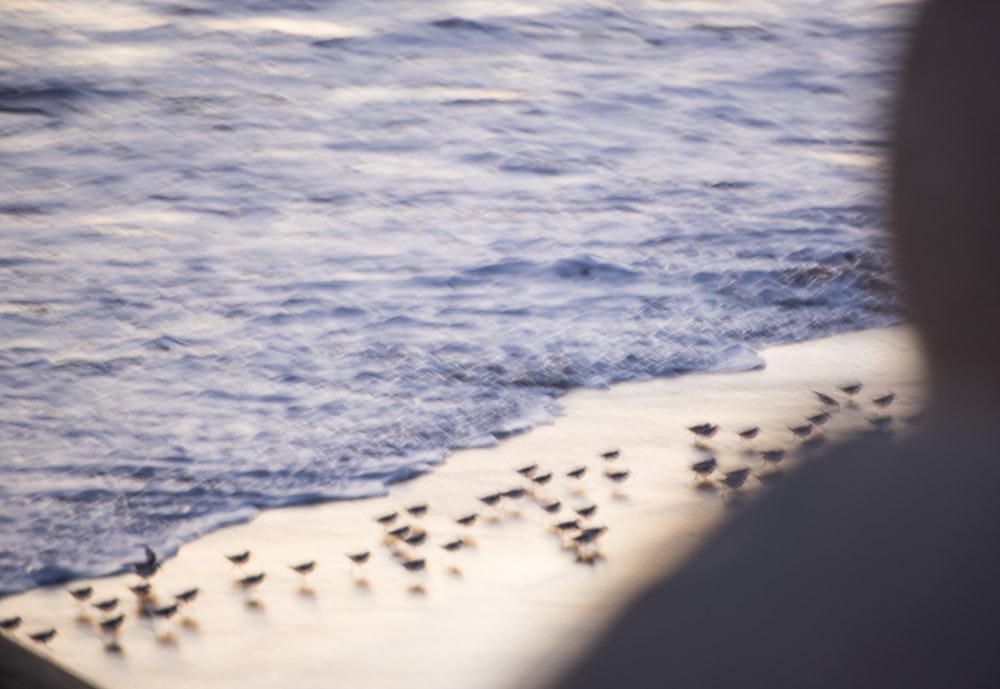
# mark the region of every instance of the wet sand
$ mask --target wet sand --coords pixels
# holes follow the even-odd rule
[[[823,408],[813,391],[834,395],[842,405],[821,428],[826,443],[873,428],[871,419],[881,416],[895,433],[907,433],[903,420],[922,408],[924,364],[911,329],[901,325],[764,350],[766,369],[734,374],[699,374],[572,393],[563,399],[565,414],[554,423],[502,442],[498,447],[457,452],[430,474],[392,487],[389,497],[265,512],[251,523],[220,530],[184,547],[151,581],[160,606],[171,602],[174,595],[197,585],[199,597],[168,620],[139,618],[136,597],[127,587],[139,581],[135,574],[91,581],[94,601],[119,596],[126,618],[113,651],[94,626],[108,615],[74,601],[62,586],[0,600],[0,619],[19,614],[25,622],[7,637],[102,687],[323,687],[339,684],[363,688],[414,687],[495,689],[544,686],[615,609],[646,580],[677,564],[720,518],[739,518],[740,504],[765,494],[768,480],[778,480],[809,452],[789,429]],[[425,559],[425,571],[407,572],[385,544],[385,529],[374,517],[401,510],[400,520],[428,532],[423,545],[396,547],[408,557]],[[726,491],[718,470],[704,483],[695,481],[689,465],[709,453],[717,457],[721,471],[747,466],[753,470],[743,489]],[[579,556],[551,525],[572,519],[608,529]],[[483,506],[478,497],[515,488],[526,488],[535,496],[502,499],[498,507]],[[688,426],[707,421],[721,428],[700,450]],[[785,448],[789,455],[774,467],[763,467],[758,450]],[[44,647],[29,641],[27,633],[57,627],[58,635]],[[544,485],[518,475],[515,469],[538,463],[536,475],[554,474]],[[249,592],[235,583],[240,577],[264,571],[265,579]],[[838,387],[854,380],[864,384],[852,405]],[[248,564],[236,568],[223,555],[252,550]],[[877,411],[871,399],[891,391],[897,395],[890,407]],[[288,566],[314,559],[318,566],[303,577]],[[345,554],[371,550],[368,563],[354,566]],[[752,441],[741,440],[735,433],[753,425],[762,429]],[[410,518],[404,507],[427,503],[427,515]],[[596,514],[579,519],[572,508],[597,504]],[[476,524],[463,528],[453,520],[476,511]],[[628,469],[624,482],[614,483],[604,472]],[[465,547],[450,553],[440,546],[464,537]],[[581,465],[588,470],[578,481],[565,473]],[[559,512],[548,514],[540,505],[561,501]],[[618,448],[618,458],[606,461],[600,454]]]

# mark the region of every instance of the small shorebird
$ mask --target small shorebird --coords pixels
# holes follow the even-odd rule
[[[821,403],[829,407],[836,408],[840,408],[840,403],[834,398],[824,393],[817,391],[813,391],[814,394]]]
[[[306,576],[315,570],[317,564],[315,560],[310,561],[288,566],[291,569],[303,577],[303,581]]]
[[[392,523],[397,519],[398,515],[398,511],[393,511],[393,512],[382,515],[375,518],[376,522],[383,525],[383,526],[387,526]]]
[[[553,476],[553,472],[547,472],[547,473],[540,475],[532,477],[531,479],[535,484],[540,485],[545,485],[551,480]]]
[[[237,582],[243,589],[250,589],[260,584],[265,579],[266,574],[262,572],[257,574],[245,576]]]
[[[579,521],[574,519],[575,520],[569,520],[557,523],[555,526],[556,530],[563,531],[576,530],[580,528]]]
[[[38,643],[45,645],[57,634],[57,630],[54,627],[46,630],[28,634],[30,639]]]
[[[505,498],[516,499],[523,498],[526,494],[526,490],[520,487],[516,487],[502,492],[500,495]]]
[[[873,399],[872,402],[880,409],[884,409],[891,405],[895,398],[895,393],[889,393]]]
[[[96,602],[92,604],[93,607],[103,612],[109,612],[118,606],[119,601],[118,597],[113,597],[111,598]]]
[[[417,559],[405,560],[400,564],[408,571],[415,572],[424,570],[427,562],[422,558]]]
[[[695,474],[695,479],[701,479],[703,480],[717,468],[718,464],[716,458],[713,456],[693,463],[690,468]]]
[[[194,587],[175,595],[175,599],[182,604],[187,604],[192,602],[196,599],[200,592],[199,587]]]
[[[607,526],[597,526],[584,529],[572,539],[579,544],[588,544],[593,542],[607,531]]]
[[[144,546],[144,549],[146,557],[145,561],[132,563],[133,571],[143,579],[149,579],[157,572],[161,565],[161,562],[157,560],[155,552],[148,546]]]
[[[890,415],[875,415],[867,419],[870,425],[878,431],[883,431],[889,428],[893,421],[893,417]]]
[[[533,463],[516,469],[516,472],[522,476],[526,477],[530,477],[537,471],[538,467],[538,463]]]
[[[805,418],[805,419],[815,426],[820,426],[824,424],[829,421],[831,417],[829,413],[825,412],[820,412]]]
[[[113,634],[119,630],[125,618],[125,614],[120,612],[117,616],[100,621],[99,624],[100,629],[104,632]]]
[[[446,551],[450,552],[454,552],[460,550],[465,544],[464,540],[460,539],[456,539],[443,544],[442,543],[442,548]]]
[[[467,515],[460,517],[455,520],[459,525],[466,526],[470,526],[475,523],[478,517],[478,514],[473,512]]]
[[[581,466],[567,472],[566,475],[571,478],[580,479],[584,476],[587,471],[587,466]]]
[[[862,388],[862,384],[859,382],[854,382],[840,386],[840,390],[849,396],[853,396],[860,392]]]
[[[772,464],[776,464],[784,458],[786,453],[784,449],[773,449],[760,452],[763,464],[771,463]]]
[[[87,585],[73,589],[68,590],[71,596],[78,601],[81,602],[85,601],[90,598],[93,592],[93,588],[91,585]]]
[[[592,517],[596,512],[598,508],[597,503],[593,503],[584,507],[574,508],[574,511],[581,517],[586,519]]]
[[[19,627],[22,621],[21,616],[14,616],[0,620],[0,630],[7,631],[13,631]]]
[[[813,430],[813,425],[810,423],[788,428],[792,433],[794,438],[804,438],[809,436]]]
[[[616,448],[611,450],[606,451],[600,454],[601,458],[607,461],[611,461],[615,460],[619,458],[621,453],[620,449]]]
[[[252,553],[250,550],[246,550],[240,553],[225,555],[226,558],[235,566],[241,566],[247,563],[251,557]]]
[[[740,488],[745,484],[750,472],[749,468],[744,467],[744,468],[733,470],[726,472],[721,480],[728,490],[736,490]]]
[[[561,509],[562,505],[561,501],[557,500],[548,503],[541,506],[544,511],[548,513],[553,514],[557,512]]]
[[[169,605],[159,607],[152,610],[152,614],[157,617],[160,617],[165,619],[169,619],[176,614],[179,608],[178,604],[176,602]]]
[[[748,441],[753,439],[759,434],[760,428],[759,426],[752,426],[742,430],[737,433],[740,439],[743,440]]]
[[[479,497],[479,500],[488,506],[494,506],[498,504],[503,497],[502,493],[497,492],[489,495]]]
[[[366,563],[370,558],[371,552],[368,550],[355,553],[349,553],[345,555],[356,565],[362,565]]]
[[[410,531],[410,527],[407,525],[403,525],[389,531],[387,535],[396,538],[403,538]]]
[[[614,470],[616,471],[609,470],[605,472],[605,476],[616,483],[620,483],[625,481],[630,476],[630,472],[627,468],[622,470]]]
[[[714,436],[720,428],[717,424],[708,423],[704,423],[688,427],[688,430],[695,434],[697,443],[708,439]]]
[[[403,541],[409,545],[414,546],[424,543],[427,537],[427,532],[422,530],[414,531],[403,538]]]
[[[425,502],[421,504],[413,505],[406,508],[407,513],[415,517],[421,517],[425,515],[428,511],[429,507]]]
[[[142,598],[148,597],[152,589],[151,585],[147,580],[140,583],[129,587],[129,588],[137,597]]]

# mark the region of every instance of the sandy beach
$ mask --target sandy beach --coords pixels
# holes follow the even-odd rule
[[[924,400],[924,362],[911,327],[897,326],[770,348],[761,352],[767,367],[753,372],[698,374],[570,393],[563,400],[565,413],[552,423],[489,448],[459,451],[427,475],[393,486],[388,497],[268,511],[249,523],[214,532],[182,548],[151,580],[157,607],[172,603],[176,594],[198,587],[197,598],[168,619],[140,617],[137,597],[127,588],[140,580],[133,574],[75,583],[93,585],[92,598],[79,604],[60,586],[0,599],[0,619],[21,615],[24,623],[4,636],[100,687],[326,687],[339,685],[367,689],[399,686],[492,689],[545,686],[593,633],[643,582],[675,565],[723,518],[738,519],[742,501],[755,499],[810,452],[789,429],[827,408],[831,418],[816,429],[828,444],[882,424],[902,435]],[[390,539],[375,517],[399,511],[396,523],[427,533],[424,543],[409,545]],[[582,527],[608,527],[591,544],[570,548],[580,530],[559,531],[554,524],[576,519]],[[719,484],[720,472],[745,466],[753,470],[744,487],[730,491]],[[695,482],[690,464],[710,454],[720,466],[707,482]],[[706,421],[721,427],[700,450],[687,427]],[[487,506],[478,498],[521,487],[529,494]],[[96,625],[120,612],[126,617],[114,641]],[[788,453],[779,464],[764,467],[759,451],[781,448]],[[27,634],[53,627],[59,632],[46,646],[31,641]],[[118,597],[114,611],[102,614],[91,603]],[[234,566],[224,556],[251,550],[247,564]],[[288,566],[315,560],[315,571],[301,576]],[[260,572],[266,575],[258,585],[245,589],[237,581]],[[824,407],[815,391],[837,397],[840,409]],[[853,381],[864,385],[853,399],[838,389]],[[756,425],[761,430],[753,440],[741,440],[736,432]],[[871,400],[895,392],[893,403],[880,411]],[[365,565],[352,564],[347,553],[371,552]],[[425,569],[410,572],[400,562],[421,559]],[[409,516],[404,508],[425,504],[426,515]],[[455,519],[475,513],[479,516],[471,526],[458,525]],[[537,482],[515,470],[535,464]],[[608,479],[607,471],[628,471],[621,483]],[[596,506],[596,513],[582,518],[573,510]],[[458,539],[463,543],[455,552],[441,547]],[[566,475],[579,466],[587,470],[579,479]],[[616,459],[600,456],[617,449]]]

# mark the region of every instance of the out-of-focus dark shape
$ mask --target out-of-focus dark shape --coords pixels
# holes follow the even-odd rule
[[[1000,206],[1000,41],[1000,3],[983,0],[940,0],[924,6],[910,47],[896,109],[891,204],[901,267],[913,316],[928,352],[931,400],[921,432],[897,445],[879,436],[838,448],[790,473],[772,492],[725,524],[687,563],[640,595],[561,681],[559,687],[711,687],[792,688],[996,686],[1000,675],[1000,595],[996,592],[1000,574],[1000,431]]]

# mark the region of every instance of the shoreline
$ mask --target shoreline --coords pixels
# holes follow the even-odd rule
[[[835,394],[845,405],[823,428],[831,440],[868,428],[871,397],[892,390],[898,397],[890,411],[899,419],[918,411],[922,402],[923,362],[911,327],[902,324],[763,349],[766,368],[736,373],[699,373],[572,392],[560,399],[565,412],[555,422],[509,438],[494,447],[456,451],[429,473],[391,486],[389,496],[265,511],[249,522],[219,529],[182,547],[151,581],[164,604],[176,593],[197,586],[200,598],[170,621],[137,619],[135,597],[127,588],[138,577],[123,575],[91,580],[97,598],[118,595],[127,618],[118,639],[122,652],[108,652],[92,625],[103,616],[86,605],[77,605],[60,586],[0,598],[0,619],[21,614],[25,628],[5,635],[34,648],[25,633],[50,625],[61,630],[42,656],[108,689],[143,682],[144,686],[242,687],[327,686],[338,680],[363,689],[395,686],[404,672],[414,686],[496,688],[544,685],[619,606],[649,579],[678,564],[719,519],[738,514],[736,494],[695,485],[688,465],[700,456],[686,427],[709,420],[722,426],[710,444],[722,468],[762,463],[750,450],[794,446],[788,427],[821,408],[812,389]],[[557,518],[577,517],[570,508],[598,504],[590,523],[609,527],[599,540],[602,559],[580,565],[552,528],[555,519],[539,507],[557,500],[564,503]],[[373,517],[426,502],[428,514],[410,520],[428,533],[426,544],[405,547],[410,557],[426,559],[425,572],[410,574],[387,553],[384,530]],[[485,508],[478,497],[518,487],[531,488],[539,498],[503,499],[500,508]],[[542,486],[519,476],[514,470],[534,462],[554,477]],[[836,387],[854,379],[866,384],[853,409]],[[268,576],[251,594],[232,584],[239,576],[259,572]],[[248,549],[254,553],[245,568],[234,568],[222,555]],[[600,474],[606,468],[627,467],[632,474],[619,486]],[[754,424],[762,429],[751,445],[738,439],[734,431]],[[302,578],[287,565],[316,560],[316,572]],[[353,566],[344,553],[371,550],[370,562]],[[469,528],[454,524],[454,518],[479,511],[479,523]],[[460,536],[471,542],[454,554],[439,547]],[[753,476],[744,491],[748,496],[766,488]],[[580,481],[564,473],[583,464],[589,469]],[[607,462],[599,454],[618,447],[621,457]],[[778,468],[789,469],[797,460],[789,458]]]

